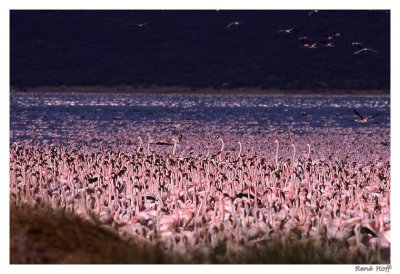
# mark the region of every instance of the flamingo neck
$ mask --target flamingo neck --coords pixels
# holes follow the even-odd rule
[[[294,168],[295,159],[295,157],[296,149],[294,145],[293,144],[293,150],[294,148],[293,155],[293,161],[292,164]]]
[[[174,142],[172,155],[175,155],[176,147],[176,143],[177,143],[175,139],[172,141]]]

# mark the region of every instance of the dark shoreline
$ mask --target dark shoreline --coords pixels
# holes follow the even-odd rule
[[[365,96],[369,95],[374,96],[390,96],[390,90],[318,90],[288,90],[268,89],[256,88],[252,87],[246,88],[207,88],[175,87],[159,87],[155,86],[147,87],[123,86],[50,86],[44,86],[40,87],[10,87],[10,94],[25,93],[74,93],[78,94],[82,93],[115,94],[180,94],[203,95],[287,95],[302,96],[300,95],[317,96],[329,95],[348,96],[356,96],[360,95]]]

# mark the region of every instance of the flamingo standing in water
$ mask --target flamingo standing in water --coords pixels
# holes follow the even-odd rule
[[[274,140],[274,143],[277,145],[276,150],[275,159],[277,168],[279,166],[278,157],[279,146],[279,142],[276,138],[276,140]]]
[[[242,145],[240,141],[238,141],[239,149],[239,154],[238,152],[237,160],[240,159],[242,150]]]
[[[221,147],[220,151],[219,156],[220,161],[222,161],[222,154],[224,147],[224,142],[222,138],[218,138],[220,139],[216,140],[221,142]]]
[[[310,158],[311,148],[310,144],[307,144],[308,150],[308,152],[306,156],[306,159],[309,159]]]
[[[278,134],[277,140],[271,139],[269,145],[271,160],[262,158],[252,140],[245,139],[253,151],[242,156],[242,143],[238,141],[239,154],[223,157],[225,142],[233,142],[236,136],[220,138],[219,157],[186,157],[177,159],[169,154],[138,154],[133,157],[128,153],[122,152],[116,144],[113,149],[96,151],[67,149],[33,147],[28,144],[12,145],[10,152],[10,180],[11,202],[18,205],[29,203],[38,208],[49,204],[61,211],[72,211],[99,224],[110,226],[120,233],[131,227],[129,234],[139,234],[150,240],[163,241],[172,236],[174,248],[184,241],[191,247],[210,243],[206,235],[215,230],[213,237],[215,244],[226,235],[232,235],[231,245],[235,246],[242,235],[250,242],[260,241],[267,230],[271,237],[282,235],[290,238],[293,227],[297,226],[305,237],[321,233],[333,240],[339,237],[346,240],[356,233],[360,244],[365,242],[370,247],[375,243],[381,248],[390,248],[390,164],[382,159],[370,163],[368,173],[358,170],[351,160],[358,161],[372,158],[369,151],[359,157],[365,147],[374,148],[368,144],[369,140],[354,142],[347,153],[353,154],[349,160],[333,161],[330,157],[324,161],[314,161],[309,166],[311,149],[307,142],[313,141],[315,158],[321,158],[321,141],[326,144],[325,135],[321,140],[302,138],[300,143],[292,142],[293,152],[292,163],[299,162],[296,169],[286,168],[286,163],[278,158],[280,138],[286,138]],[[296,147],[306,145],[309,150],[305,151],[306,163],[296,153]],[[340,151],[342,139],[334,139],[339,141],[334,147],[325,147],[330,153]],[[179,136],[163,142],[174,147],[174,155]],[[201,150],[201,141],[206,142],[205,137],[189,140]],[[322,211],[316,212],[308,209],[308,201],[313,208],[318,203]],[[357,244],[355,236],[354,242],[348,240],[349,248]],[[361,228],[355,231],[354,225],[361,223]],[[137,151],[144,152],[141,142]],[[341,175],[348,179],[340,180]],[[190,249],[181,251],[189,253]],[[356,220],[350,218],[357,215]]]
[[[291,144],[288,146],[293,148],[292,164],[293,168],[295,164],[295,157],[296,149],[294,144]]]
[[[141,137],[140,136],[137,138],[139,142],[138,144],[137,153],[140,153],[141,151],[142,146],[143,142]]]

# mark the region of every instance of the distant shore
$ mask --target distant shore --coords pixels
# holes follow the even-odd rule
[[[245,87],[235,88],[225,87],[221,88],[207,87],[198,88],[175,86],[177,87],[150,86],[142,87],[121,85],[119,86],[54,86],[30,87],[10,87],[10,94],[17,93],[110,93],[153,94],[220,94],[249,95],[390,95],[390,90],[375,90],[344,90],[322,89],[315,90],[313,89],[291,90],[267,89],[252,87]]]

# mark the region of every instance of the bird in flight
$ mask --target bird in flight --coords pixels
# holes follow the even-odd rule
[[[232,26],[238,26],[242,24],[244,24],[244,22],[236,21],[234,22],[232,22],[228,24],[226,28],[228,29],[229,28]]]
[[[341,38],[343,35],[339,32],[334,32],[325,39],[330,40],[332,40],[336,38]]]
[[[145,22],[146,23],[141,23],[131,24],[138,27],[143,27],[147,25],[149,25],[149,23]]]
[[[360,118],[353,120],[359,123],[366,123],[371,119],[372,119],[380,114],[378,113],[367,117],[363,117],[356,109],[353,109],[354,113]]]
[[[172,129],[180,131],[186,128],[191,125],[192,125],[192,122],[188,121],[182,121],[184,122],[173,124],[174,125],[169,125],[159,130],[162,131],[160,132],[170,129]]]
[[[335,47],[334,43],[331,41],[321,41],[321,44],[325,47]]]
[[[290,34],[298,32],[298,29],[294,28],[290,28],[288,29],[282,29],[277,32],[280,33],[285,33]]]
[[[317,43],[313,43],[308,37],[304,36],[305,37],[301,37],[297,39],[302,43],[304,48],[308,48],[313,49],[317,48]]]
[[[179,143],[182,139],[183,138],[182,134],[180,134],[177,136],[171,137],[166,140],[167,141],[161,141],[155,143],[158,145],[174,145],[174,143]]]
[[[354,54],[358,54],[364,52],[369,52],[367,51],[374,52],[379,52],[376,50],[371,48],[367,48],[362,46],[362,43],[358,42],[352,42],[352,44],[353,46],[358,48],[358,51],[354,52]]]

